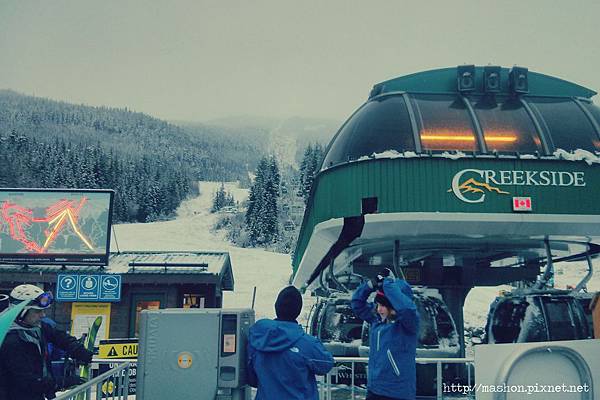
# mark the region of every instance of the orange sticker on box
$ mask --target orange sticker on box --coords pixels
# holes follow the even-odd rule
[[[183,369],[186,369],[191,367],[192,366],[193,358],[191,353],[187,352],[183,352],[178,354],[178,358],[177,362],[179,367]]]
[[[228,353],[235,353],[236,349],[236,335],[234,334],[224,334],[223,337],[223,352]]]

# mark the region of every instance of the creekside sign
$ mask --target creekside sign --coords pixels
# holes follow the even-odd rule
[[[512,194],[502,186],[540,186],[563,187],[586,187],[585,174],[583,171],[555,171],[545,170],[541,171],[527,170],[496,170],[464,169],[457,172],[453,177],[451,181],[451,188],[446,191],[451,192],[460,200],[467,203],[480,203],[484,202],[487,193],[493,193],[501,195],[507,195]]]

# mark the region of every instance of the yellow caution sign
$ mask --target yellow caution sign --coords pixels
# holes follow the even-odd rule
[[[115,343],[100,343],[98,357],[102,359],[131,358],[137,358],[138,354],[138,345],[137,340],[128,342],[122,341]]]

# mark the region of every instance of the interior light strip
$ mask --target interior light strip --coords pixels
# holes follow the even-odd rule
[[[421,138],[422,140],[443,141],[464,141],[475,142],[475,136],[464,136],[456,135],[458,136],[440,135],[422,135]],[[517,141],[517,138],[513,136],[485,136],[485,142],[513,142]]]

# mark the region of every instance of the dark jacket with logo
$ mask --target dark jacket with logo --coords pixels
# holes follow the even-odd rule
[[[416,398],[416,359],[417,336],[419,328],[419,318],[414,301],[411,288],[406,281],[386,278],[383,285],[384,294],[390,301],[397,315],[393,320],[383,321],[375,311],[375,305],[366,301],[373,291],[366,282],[356,290],[351,301],[351,305],[354,312],[358,317],[370,323],[369,339],[370,343],[368,369],[368,390],[375,394],[396,399],[411,400]]]
[[[48,356],[47,343],[51,342],[55,346],[64,350],[72,357],[89,363],[92,355],[77,339],[60,330],[54,328],[43,321],[35,333],[32,329],[24,328],[17,324],[13,324],[0,348],[0,400],[42,400],[46,398],[50,399],[55,397],[56,384],[51,372],[51,364]]]
[[[251,385],[258,388],[256,400],[319,400],[315,375],[324,375],[333,367],[334,363],[332,356],[315,337],[306,334],[298,323],[278,320],[263,319],[258,321],[250,328],[248,348],[248,380]]]

